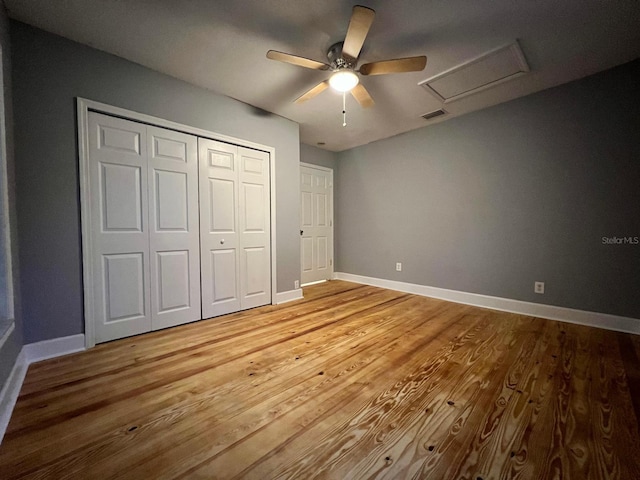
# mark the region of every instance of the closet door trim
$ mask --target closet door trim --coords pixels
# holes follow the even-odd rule
[[[270,172],[271,270],[271,303],[275,303],[277,291],[276,226],[276,155],[275,148],[218,133],[197,128],[87,99],[77,97],[77,110],[81,219],[83,280],[85,339],[85,348],[92,348],[95,344],[95,327],[93,294],[94,290],[94,272],[92,266],[94,252],[91,245],[92,217],[90,207],[91,193],[89,171],[89,111],[93,111],[184,133],[266,152],[270,155]]]

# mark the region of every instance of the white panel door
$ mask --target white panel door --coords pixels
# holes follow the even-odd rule
[[[238,151],[239,167],[239,198],[240,282],[241,308],[245,309],[265,305],[271,303],[271,284],[270,267],[271,263],[270,240],[270,210],[269,153],[240,147]]]
[[[94,289],[93,296],[96,342],[101,342],[149,331],[151,327],[147,179],[147,157],[146,126],[136,123],[91,112],[89,116],[89,166],[92,222],[91,241],[94,252],[92,263]]]
[[[198,198],[198,157],[197,137],[169,130],[148,126],[147,139],[149,191],[150,261],[152,328],[154,330],[177,325],[201,319]]]
[[[300,220],[301,242],[301,283],[305,284],[332,279],[333,273],[333,170],[317,168],[306,165],[301,165],[301,181],[300,185],[301,193],[301,209]]]
[[[241,310],[238,218],[238,147],[207,139],[199,138],[200,232],[200,241],[202,316],[207,318]]]

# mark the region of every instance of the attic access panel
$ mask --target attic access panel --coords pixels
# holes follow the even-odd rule
[[[443,103],[448,103],[487,89],[504,82],[518,77],[530,71],[523,53],[518,43],[514,43],[488,52],[474,59],[457,66],[419,83],[425,89]]]

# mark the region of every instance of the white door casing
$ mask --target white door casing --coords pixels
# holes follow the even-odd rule
[[[197,137],[165,129],[147,126],[148,154],[150,254],[152,329],[155,330],[201,319],[198,196],[198,160]]]
[[[147,157],[146,126],[131,122],[91,112],[89,116],[89,166],[90,188],[93,193],[90,209],[93,220],[91,235],[93,250],[94,289],[91,293],[93,297],[96,342],[101,342],[145,332],[151,330],[149,250],[147,179]]]
[[[301,253],[301,284],[307,284],[331,279],[333,275],[333,170],[306,164],[301,164],[300,171],[301,207],[300,221],[301,239],[300,249]]]
[[[212,140],[199,138],[200,199],[202,310],[204,319],[271,303],[271,274],[270,209],[269,154]]]

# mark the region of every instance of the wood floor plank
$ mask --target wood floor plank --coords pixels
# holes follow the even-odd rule
[[[604,332],[597,336],[597,350],[591,373],[592,382],[591,387],[591,396],[597,399],[594,410],[591,415],[598,442],[595,446],[595,453],[600,458],[596,465],[600,469],[593,472],[592,479],[606,475],[612,478],[640,478],[640,458],[636,453],[640,448],[640,427],[635,409],[637,398],[635,394],[639,390],[630,388],[631,384],[639,379],[630,378],[625,367],[625,359],[615,342],[616,332]]]
[[[412,344],[406,336],[401,338],[395,348],[380,352],[378,356],[369,362],[366,369],[360,369],[360,372],[350,372],[349,382],[367,382],[367,378],[375,378],[375,382],[378,388],[387,384],[390,389],[397,383],[397,376],[403,371],[410,372],[419,366],[420,358],[416,353],[430,347],[434,341],[434,337],[426,334],[418,336]],[[309,432],[313,435],[312,429],[317,426],[322,430],[326,430],[330,424],[333,424],[346,416],[345,414],[366,401],[370,396],[370,389],[359,393],[363,395],[355,395],[349,398],[348,405],[343,404],[339,412],[334,412],[332,416],[328,418],[324,415],[313,419],[305,418],[305,433]],[[215,462],[203,465],[195,472],[205,477],[216,471],[232,472],[238,465],[232,458],[218,458]],[[251,453],[260,460],[264,457],[273,456],[271,450],[273,445],[257,437],[250,445],[246,445],[242,450]],[[255,473],[244,472],[237,474],[240,478],[257,478]],[[295,478],[304,478],[308,477],[308,472],[295,471]],[[293,443],[293,438],[298,436],[296,431],[288,438],[287,443]],[[298,456],[302,456],[309,462],[310,454],[301,454],[298,448]],[[306,413],[302,412],[291,412],[293,418]],[[295,425],[300,422],[297,420],[288,420],[287,423]],[[271,425],[271,430],[278,430],[279,426]],[[451,329],[454,325],[449,324],[446,329]],[[257,465],[257,460],[251,468],[255,469]],[[389,365],[396,365],[393,369],[389,369]],[[300,443],[300,439],[296,438],[296,444]],[[277,461],[282,462],[282,454]],[[461,317],[461,323],[467,317]],[[436,332],[438,338],[442,332]],[[318,441],[310,443],[315,446]],[[273,477],[274,473],[268,476]],[[375,366],[376,370],[372,370]]]
[[[632,336],[618,332],[617,338],[620,356],[625,372],[632,403],[637,424],[640,420],[640,336]]]
[[[167,462],[168,473],[175,468],[183,469],[189,462],[177,462],[171,457],[182,458],[181,449],[192,452],[190,461],[200,459],[193,465],[194,471],[207,464],[229,447],[229,442],[234,443],[260,429],[286,412],[302,408],[308,411],[310,403],[316,403],[327,395],[334,396],[343,388],[345,379],[353,380],[354,376],[359,375],[365,377],[376,372],[371,369],[381,364],[381,368],[385,368],[388,363],[376,361],[392,350],[401,351],[398,347],[409,342],[412,325],[405,323],[396,326],[397,332],[391,327],[382,325],[375,336],[356,335],[359,341],[357,345],[352,345],[340,355],[336,355],[332,358],[323,360],[317,367],[309,372],[313,386],[302,385],[300,391],[292,389],[285,377],[285,383],[277,388],[283,392],[274,392],[267,402],[246,411],[240,416],[233,419],[225,425],[220,425],[216,437],[221,439],[212,447],[202,443],[198,437],[193,439],[194,445],[184,444],[178,449],[172,449],[162,456]],[[150,468],[156,469],[156,461],[153,455],[150,459]],[[332,341],[332,351],[339,351],[340,344]],[[410,311],[412,306],[402,303],[403,311]],[[245,458],[249,456],[247,448],[243,448]],[[311,410],[315,413],[321,412],[318,407]],[[385,343],[380,342],[383,336],[387,338]],[[329,405],[325,401],[321,408],[325,408]],[[141,477],[149,472],[140,472]],[[387,318],[393,322],[393,317]],[[201,454],[194,455],[194,451]],[[237,435],[240,430],[242,435]],[[425,341],[418,338],[417,341]]]
[[[387,464],[376,465],[380,471],[377,477],[382,478],[393,478],[396,474],[396,468],[402,468],[405,464],[411,468],[412,476],[416,475],[437,478],[460,478],[460,471],[466,458],[474,459],[477,455],[472,444],[473,434],[481,431],[483,424],[482,420],[485,414],[491,411],[491,405],[484,402],[483,397],[495,398],[502,385],[502,381],[486,382],[487,378],[503,379],[511,369],[517,367],[518,359],[523,356],[533,342],[533,338],[518,334],[517,326],[512,325],[508,332],[495,331],[492,340],[478,355],[461,367],[466,370],[464,375],[455,375],[455,380],[445,390],[451,400],[441,401],[434,410],[433,415],[439,428],[433,430],[430,423],[424,422],[420,432],[416,437],[416,443],[434,446],[433,453],[427,453],[429,448],[424,448],[415,455],[396,466],[393,462],[394,455]]]
[[[114,367],[108,372],[101,371],[81,381],[68,377],[57,386],[48,386],[33,394],[22,394],[17,409],[25,409],[23,419],[42,425],[41,419],[33,415],[44,415],[50,412],[53,419],[65,413],[60,411],[53,412],[49,409],[42,409],[41,405],[50,403],[62,407],[73,408],[74,402],[69,401],[69,395],[77,393],[82,396],[85,404],[92,396],[104,402],[104,393],[101,388],[113,393],[112,383],[114,376],[122,386],[125,380],[141,388],[140,376],[150,383],[154,380],[154,371],[162,382],[167,380],[167,374],[171,368],[182,368],[185,357],[198,360],[189,364],[189,368],[202,364],[209,366],[215,366],[230,362],[234,358],[229,355],[229,346],[233,345],[236,350],[246,343],[251,350],[255,337],[261,337],[260,349],[265,348],[265,340],[270,338],[273,343],[281,344],[290,338],[298,337],[312,330],[324,327],[327,322],[336,323],[347,315],[352,315],[363,309],[369,309],[381,302],[385,302],[401,296],[396,292],[371,290],[365,301],[349,299],[350,310],[345,310],[343,304],[332,302],[329,307],[317,310],[311,322],[303,316],[291,322],[287,322],[288,332],[282,329],[284,322],[241,331],[203,340],[187,349],[174,347],[178,352],[156,355],[149,359],[141,359],[136,355],[134,363],[128,362],[123,366]],[[14,430],[23,427],[18,423],[13,423],[8,431],[10,436]],[[64,397],[67,401],[55,403],[56,398]],[[237,353],[237,355],[246,355],[248,350]],[[181,371],[180,375],[184,376],[185,372]]]
[[[506,392],[509,396],[499,399],[497,403],[505,402],[505,414],[495,429],[504,433],[489,441],[495,443],[500,440],[501,451],[498,455],[485,452],[486,471],[491,471],[495,478],[535,478],[536,463],[531,462],[532,456],[529,451],[529,439],[531,432],[537,428],[540,412],[549,406],[550,392],[553,376],[549,372],[553,371],[557,363],[558,344],[556,340],[559,333],[558,324],[553,322],[540,321],[542,329],[535,348],[520,378],[509,382],[510,392]],[[543,457],[536,460],[541,463],[545,461]],[[503,462],[508,456],[509,462]]]
[[[269,306],[104,344],[85,352],[31,365],[0,450],[0,479],[90,478],[351,479],[369,478],[506,479],[640,479],[638,412],[640,405],[640,337],[457,304],[341,281],[333,281],[304,288],[305,299],[278,306]]]
[[[529,394],[525,386],[525,379],[534,366],[532,360],[540,347],[539,337],[544,326],[543,322],[532,322],[516,317],[520,325],[514,330],[515,336],[505,349],[512,354],[506,355],[501,370],[494,370],[491,376],[501,377],[502,382],[495,382],[494,390],[491,394],[495,400],[490,404],[483,403],[483,408],[475,410],[479,415],[478,425],[473,436],[468,443],[462,459],[456,462],[455,475],[471,478],[499,478],[504,462],[503,458],[511,457],[512,448],[519,432],[518,426],[527,425],[523,418],[527,413]],[[490,394],[485,391],[483,395]]]
[[[88,379],[103,378],[120,372],[125,369],[177,356],[184,352],[190,352],[194,349],[210,346],[246,333],[254,335],[274,324],[281,326],[285,323],[298,320],[344,302],[349,304],[355,299],[365,298],[379,292],[372,288],[362,286],[336,292],[332,295],[321,296],[313,302],[309,301],[305,302],[304,307],[290,304],[284,310],[270,306],[243,312],[180,327],[152,333],[97,346],[91,352],[92,361],[88,364],[75,361],[78,355],[82,358],[86,356],[85,352],[50,361],[34,364],[21,392],[21,399],[29,398],[31,385],[35,385],[35,391],[40,392],[47,388],[51,390],[60,386],[67,391],[72,384]]]
[[[313,443],[310,451],[304,452],[282,471],[276,473],[275,478],[321,478],[330,474],[334,478],[348,478],[349,473],[340,471],[344,467],[351,468],[350,461],[361,457],[356,453],[360,450],[369,451],[379,449],[385,450],[392,446],[394,436],[404,429],[400,425],[405,415],[430,416],[433,406],[426,406],[431,402],[439,404],[447,404],[447,398],[443,398],[441,386],[448,381],[454,381],[451,372],[454,365],[469,362],[478,346],[479,336],[489,333],[486,321],[480,321],[467,331],[454,343],[446,346],[430,357],[430,361],[425,365],[421,357],[415,356],[416,364],[410,366],[404,378],[400,376],[377,396],[365,403],[352,416],[345,419],[342,424],[329,431],[320,442]],[[371,459],[381,459],[381,453],[365,456]],[[429,388],[429,385],[438,385],[438,388]]]
[[[31,422],[31,426],[8,431],[7,437],[17,436],[27,440],[26,432],[35,425],[47,435],[40,437],[42,447],[30,440],[29,445],[17,444],[24,456],[30,449],[45,448],[48,436],[55,436],[59,442],[68,441],[70,445],[78,443],[78,435],[93,436],[101,432],[106,434],[111,428],[124,428],[118,421],[122,415],[139,420],[146,410],[170,409],[169,416],[174,416],[180,399],[171,395],[181,395],[185,391],[192,393],[195,386],[190,383],[197,375],[207,374],[208,370],[235,364],[231,361],[253,354],[260,355],[270,337],[261,336],[260,350],[256,348],[241,342],[231,342],[234,347],[209,352],[205,358],[198,351],[196,359],[188,363],[192,354],[168,366],[161,362],[136,373],[144,377],[143,381],[137,381],[135,373],[123,372],[118,380],[120,388],[114,389],[110,381],[97,392],[93,392],[84,398],[80,409],[72,396],[64,395],[55,405],[60,409],[48,414],[47,421],[34,422],[34,411],[24,408],[18,411],[25,420]],[[278,339],[279,352],[288,340],[297,339],[304,335],[317,332],[318,336],[309,338],[309,344],[318,343],[321,335],[325,335],[319,327],[328,323],[334,333],[341,331],[336,325],[351,315],[363,312],[364,308],[358,301],[354,301],[350,310],[346,314],[342,305],[336,306],[318,317],[317,323],[311,323],[301,332],[287,331],[288,337],[283,336]],[[208,378],[205,392],[226,385],[226,389],[215,394],[239,395],[243,393],[232,388],[233,384],[228,383],[230,378],[245,378],[246,366],[238,366],[239,370],[227,368],[214,378]],[[389,300],[406,298],[406,295],[378,290],[378,295],[367,298],[366,308],[374,313]],[[78,427],[85,422],[85,417],[98,409],[103,413],[91,432],[78,432]],[[175,366],[188,368],[179,370],[177,374],[171,375]],[[347,323],[342,329],[354,328],[352,323]],[[96,397],[103,397],[98,403],[90,401]],[[312,351],[322,353],[322,346]],[[202,371],[201,364],[211,367]],[[136,388],[136,394],[132,394],[131,388]],[[192,396],[187,394],[186,402]],[[270,355],[270,361],[274,361],[274,357]],[[160,396],[155,392],[160,389]],[[251,365],[253,360],[246,363]]]
[[[315,445],[322,436],[324,432],[333,430],[332,425],[338,425],[342,419],[349,419],[364,405],[371,394],[386,383],[388,388],[392,388],[397,382],[397,376],[403,373],[408,374],[416,369],[425,360],[419,353],[426,349],[434,352],[432,369],[444,363],[453,353],[457,349],[459,355],[463,351],[459,341],[450,341],[459,336],[466,339],[466,332],[482,329],[482,324],[478,322],[470,322],[468,316],[462,316],[459,320],[448,325],[446,331],[436,332],[437,336],[420,333],[425,339],[410,349],[405,348],[401,355],[394,360],[390,358],[382,358],[382,370],[373,379],[365,380],[368,388],[363,394],[362,399],[354,398],[331,416],[318,417],[310,421],[306,418],[303,422],[304,429],[294,429],[294,433],[283,442],[278,445],[268,445],[269,452],[239,474],[237,478],[264,478],[264,475],[274,477],[270,472],[276,468],[282,468],[287,462],[291,462],[298,458],[309,460],[309,456],[301,450],[301,446],[310,445]],[[409,347],[406,341],[402,341],[405,347]],[[388,365],[395,365],[392,370]],[[442,342],[443,338],[448,341]]]

